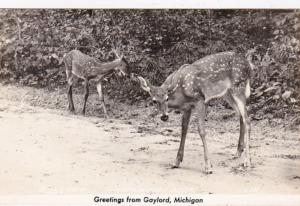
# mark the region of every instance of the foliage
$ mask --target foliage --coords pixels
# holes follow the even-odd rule
[[[299,34],[300,26],[299,11],[285,10],[84,10],[17,10],[1,9],[0,14],[0,79],[4,82],[19,82],[25,85],[53,88],[65,84],[64,66],[61,60],[64,54],[71,50],[76,48],[89,55],[104,61],[108,61],[114,58],[111,52],[112,45],[122,46],[122,50],[130,64],[133,72],[145,76],[154,84],[161,84],[167,75],[185,63],[190,63],[206,55],[222,51],[233,50],[243,53],[252,51],[253,61],[256,66],[253,75],[253,94],[251,98],[253,105],[253,112],[274,114],[281,118],[288,112],[300,112],[299,101],[300,101],[299,42]],[[105,91],[113,96],[117,96],[121,99],[140,99],[141,92],[136,82],[128,80],[123,84],[119,84],[120,79],[112,78]]]

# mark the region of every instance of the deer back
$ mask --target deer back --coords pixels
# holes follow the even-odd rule
[[[236,89],[245,88],[246,82],[250,77],[250,68],[249,63],[244,57],[233,52],[223,52],[216,54],[207,56],[189,65],[184,65],[178,70],[170,75],[163,84],[162,87],[169,92],[169,103],[170,107],[181,107],[186,103],[196,102],[201,98],[205,100],[206,102],[213,98],[220,97],[226,93],[228,89]]]
[[[83,53],[78,50],[71,50],[64,58],[64,62],[67,66],[68,67],[72,69],[72,73],[73,73],[82,78],[87,78],[91,76],[96,76],[100,74],[98,73],[102,71],[99,69],[103,63],[99,60],[95,58],[89,56]]]

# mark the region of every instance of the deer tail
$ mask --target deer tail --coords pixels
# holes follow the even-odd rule
[[[253,55],[257,48],[257,45],[255,48],[248,50],[248,51],[245,56],[250,66],[251,70],[254,70],[255,69],[255,65],[253,64],[252,59]]]
[[[245,90],[245,94],[246,98],[249,98],[251,93],[250,84],[250,79],[247,79]]]

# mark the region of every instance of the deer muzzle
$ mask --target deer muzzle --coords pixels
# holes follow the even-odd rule
[[[167,116],[169,115],[163,114],[161,117],[162,122],[163,121],[167,121],[169,117]]]

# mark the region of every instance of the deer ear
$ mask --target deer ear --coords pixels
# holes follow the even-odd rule
[[[170,94],[174,93],[176,90],[178,86],[178,84],[175,85],[171,86],[170,85],[167,89],[167,93]]]
[[[144,90],[149,93],[150,93],[150,89],[151,91],[150,86],[148,83],[143,77],[139,76],[137,77],[143,90]]]

